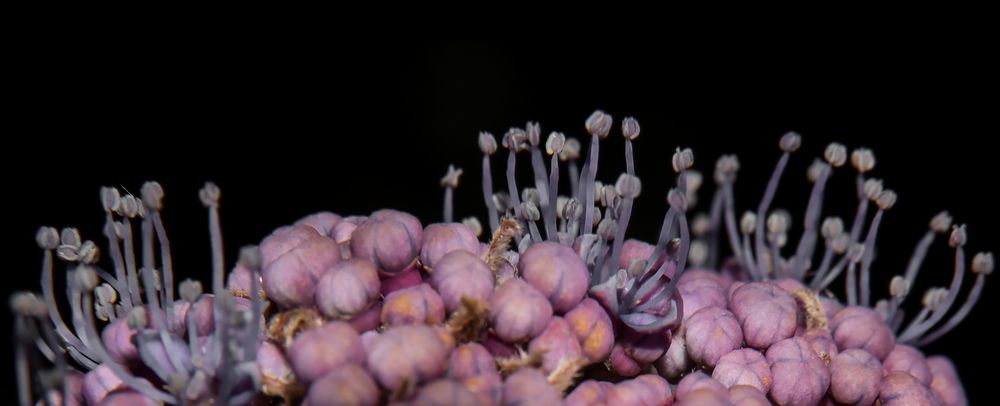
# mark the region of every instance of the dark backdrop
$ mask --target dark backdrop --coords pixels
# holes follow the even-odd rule
[[[455,203],[458,217],[485,214],[480,197],[477,131],[488,130],[499,136],[509,127],[540,120],[543,134],[555,129],[583,139],[583,120],[597,107],[616,117],[615,135],[602,144],[601,179],[612,182],[623,169],[623,146],[616,124],[625,115],[637,116],[643,128],[636,146],[637,172],[644,181],[630,235],[653,239],[665,208],[664,197],[670,185],[670,153],[677,145],[694,147],[697,168],[709,175],[719,153],[738,153],[743,167],[736,187],[739,211],[755,206],[778,155],[777,140],[788,129],[804,135],[803,148],[794,157],[775,205],[797,212],[793,235],[799,231],[808,188],[804,170],[830,141],[874,148],[878,161],[874,174],[899,193],[899,202],[883,222],[873,284],[876,298],[885,295],[888,277],[900,273],[929,219],[940,209],[950,209],[958,222],[969,223],[969,253],[998,249],[994,193],[997,173],[991,139],[997,137],[996,66],[974,47],[929,42],[916,45],[877,42],[869,52],[847,47],[728,45],[691,49],[676,45],[450,42],[329,46],[257,56],[231,55],[222,44],[195,51],[170,46],[101,50],[79,48],[35,51],[15,64],[23,74],[9,79],[15,95],[3,153],[5,200],[8,205],[5,250],[8,278],[3,290],[38,289],[39,253],[32,236],[39,225],[78,226],[85,237],[100,241],[102,215],[97,196],[100,185],[122,186],[136,193],[144,180],[158,179],[167,191],[165,217],[179,275],[208,279],[209,251],[206,216],[197,199],[197,189],[208,179],[222,186],[222,219],[229,265],[239,246],[257,241],[275,227],[322,209],[350,215],[389,206],[412,212],[428,223],[441,219],[441,190],[436,183],[450,162],[466,169]],[[925,350],[952,355],[974,404],[985,399],[989,377],[979,372],[983,359],[998,355],[984,330],[998,309],[990,280],[984,298],[961,327]],[[928,259],[916,289],[949,283],[952,255],[940,241]],[[826,210],[847,217],[854,213],[850,170],[839,170],[828,189]],[[3,336],[2,365],[10,365],[9,333]],[[4,368],[4,382],[13,382],[12,368]],[[529,179],[527,159],[521,159],[522,176]],[[10,326],[7,311],[1,325]]]

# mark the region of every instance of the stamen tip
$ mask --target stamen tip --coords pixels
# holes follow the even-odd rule
[[[631,117],[626,117],[622,123],[622,132],[625,139],[630,140],[635,140],[639,136],[640,132],[640,127],[638,122],[635,118]]]
[[[478,143],[479,147],[482,152],[486,155],[491,155],[495,153],[497,149],[497,142],[495,138],[492,133],[486,132],[479,132]]]
[[[779,145],[782,151],[789,153],[797,151],[801,145],[801,137],[797,132],[791,131],[782,136]]]
[[[608,137],[613,120],[611,116],[600,110],[596,110],[585,122],[585,127],[588,133],[592,135],[596,135],[602,139]]]

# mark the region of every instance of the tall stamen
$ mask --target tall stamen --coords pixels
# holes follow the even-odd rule
[[[488,216],[491,232],[495,232],[499,226],[499,221],[497,209],[493,201],[493,194],[492,177],[490,161],[490,156],[496,152],[497,148],[497,144],[496,140],[492,134],[488,132],[480,132],[478,140],[479,147],[483,154],[482,165],[482,191],[484,200],[487,207]]]
[[[781,138],[779,145],[783,153],[776,166],[768,183],[763,197],[757,209],[756,215],[758,219],[764,219],[772,202],[782,175],[790,157],[791,153],[796,151],[801,146],[801,139],[800,135],[794,132],[789,132]],[[766,270],[765,258],[766,254],[764,229],[765,225],[765,221],[758,221],[756,225],[755,236],[755,249],[758,270]]]

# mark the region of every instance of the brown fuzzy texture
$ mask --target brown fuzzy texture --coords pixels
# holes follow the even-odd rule
[[[485,261],[496,276],[501,266],[506,261],[501,254],[505,252],[515,237],[521,234],[522,230],[518,222],[512,218],[503,218],[498,228],[494,233],[489,243]]]
[[[806,327],[812,329],[817,329],[828,330],[828,321],[825,314],[824,309],[816,293],[808,289],[796,289],[791,292],[792,296],[797,299],[801,306],[805,315],[806,321]]]
[[[267,327],[267,337],[279,344],[284,348],[289,348],[296,335],[306,330],[324,325],[324,320],[322,316],[314,310],[306,308],[296,308],[291,310],[279,313],[273,316],[270,320]]]
[[[561,395],[566,393],[567,389],[572,386],[581,375],[581,371],[587,364],[587,360],[583,358],[563,358],[557,366],[547,377],[549,384],[555,388]]]
[[[461,307],[452,314],[445,324],[447,331],[460,343],[464,343],[474,341],[481,337],[482,333],[487,327],[489,313],[487,304],[484,300],[478,299],[473,299],[463,296],[461,299]]]
[[[539,351],[528,353],[520,349],[519,348],[518,354],[511,357],[503,358],[497,358],[496,362],[500,372],[504,377],[511,374],[522,368],[528,367],[533,368],[540,368],[543,363],[543,352]]]

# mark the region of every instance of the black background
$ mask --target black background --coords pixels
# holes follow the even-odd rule
[[[457,217],[485,215],[479,189],[478,131],[488,130],[500,137],[507,128],[538,120],[545,136],[554,129],[584,140],[583,122],[596,107],[615,116],[614,135],[601,144],[600,179],[612,182],[624,168],[623,145],[617,125],[625,114],[637,117],[643,128],[636,145],[637,172],[644,182],[629,235],[650,240],[658,229],[671,176],[669,159],[675,146],[692,147],[707,184],[716,158],[723,153],[739,153],[742,168],[737,185],[737,210],[755,207],[779,153],[776,142],[785,131],[796,130],[805,137],[786,174],[775,205],[796,213],[793,235],[799,233],[808,187],[804,171],[830,141],[874,148],[878,162],[874,174],[899,193],[899,201],[883,221],[873,283],[874,297],[884,297],[889,277],[900,273],[929,219],[940,210],[949,209],[959,223],[969,223],[968,253],[997,250],[996,161],[997,64],[986,59],[986,49],[960,42],[926,41],[912,44],[889,41],[870,44],[870,49],[836,45],[780,46],[718,44],[691,50],[675,43],[659,45],[458,42],[355,45],[332,43],[322,47],[249,56],[232,54],[222,43],[197,49],[168,45],[113,48],[39,49],[14,62],[20,75],[9,77],[11,121],[2,148],[6,211],[4,292],[38,288],[39,253],[33,238],[38,225],[78,226],[84,236],[103,244],[98,188],[103,185],[121,186],[136,193],[144,180],[156,179],[166,188],[165,219],[179,275],[208,281],[209,255],[207,217],[196,196],[206,179],[222,187],[222,220],[229,265],[240,245],[257,242],[271,230],[319,209],[354,215],[389,206],[411,212],[427,223],[440,220],[442,194],[437,182],[450,162],[466,169],[456,196]],[[983,299],[959,328],[926,349],[929,354],[946,353],[954,359],[974,404],[984,402],[992,379],[979,370],[998,353],[985,331],[998,311],[994,282],[988,280]],[[927,286],[948,284],[952,273],[952,254],[939,238],[920,275],[912,305]],[[824,214],[853,215],[852,172],[842,168],[829,184]],[[10,365],[9,333],[3,337],[0,365]],[[530,180],[528,159],[521,158],[519,175]],[[4,368],[4,382],[14,382],[11,367]],[[494,159],[494,174],[502,175],[501,160]],[[703,189],[702,210],[712,189]],[[961,298],[975,277],[969,274]],[[1,325],[11,325],[7,311]]]

